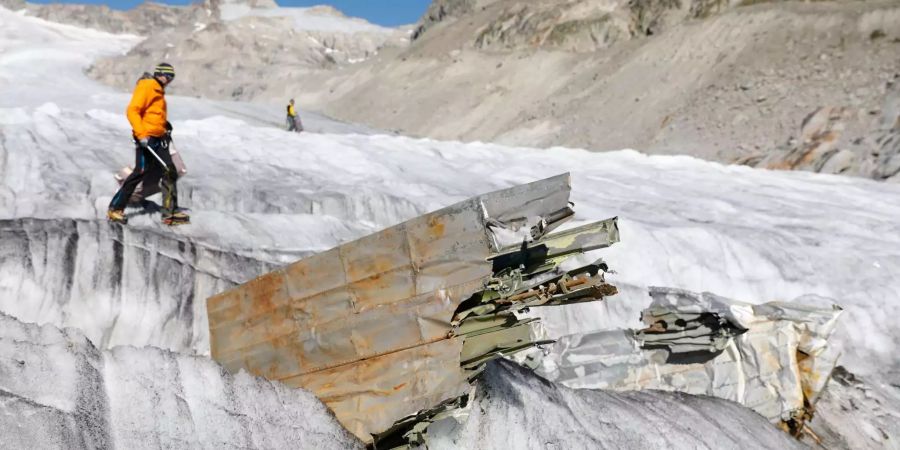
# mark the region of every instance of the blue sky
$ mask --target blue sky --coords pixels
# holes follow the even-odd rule
[[[342,11],[347,15],[364,18],[373,23],[386,26],[394,26],[413,23],[418,20],[432,0],[289,0],[276,0],[280,6],[311,6],[325,4],[331,5]],[[33,3],[69,3],[92,4],[104,4],[116,9],[129,9],[141,3],[142,0],[69,0],[58,1],[54,0],[28,0]],[[154,0],[161,3],[185,5],[192,2],[189,0]]]

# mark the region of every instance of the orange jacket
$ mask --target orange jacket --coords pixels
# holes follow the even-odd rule
[[[133,129],[134,135],[139,139],[150,137],[162,137],[166,131],[165,126],[167,119],[167,108],[164,96],[164,87],[154,78],[142,78],[138,82],[126,111],[126,115]]]

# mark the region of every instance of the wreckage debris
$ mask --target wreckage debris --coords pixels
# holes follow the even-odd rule
[[[473,381],[489,361],[550,342],[537,320],[519,314],[531,307],[599,301],[617,292],[603,277],[609,267],[601,260],[573,270],[560,271],[560,264],[574,256],[610,246],[619,239],[616,217],[555,233],[551,232],[575,214],[569,201],[569,175],[564,175],[483,195],[416,218],[279,269],[207,300],[212,356],[230,372],[244,371],[311,391],[330,407],[340,422],[362,440],[380,449],[419,443],[429,422],[456,413],[469,402]]]
[[[814,406],[835,368],[839,352],[829,341],[842,310],[836,306],[808,306],[798,302],[788,303],[776,302],[754,305],[728,299],[707,293],[700,294],[672,288],[650,288],[652,303],[641,315],[646,328],[637,331],[627,330],[600,331],[561,337],[549,350],[537,372],[546,378],[576,388],[599,388],[625,391],[651,389],[708,395],[731,400],[751,408],[794,436],[807,435],[817,440],[807,425],[814,412]]]
[[[829,342],[841,308],[804,306],[798,303],[745,304],[714,295],[664,288],[651,288],[652,304],[641,314],[645,329],[601,331],[549,339],[537,319],[524,316],[528,308],[604,300],[618,291],[604,279],[610,268],[601,260],[569,270],[560,269],[565,260],[619,242],[616,217],[553,233],[554,229],[573,216],[568,174],[476,197],[291,264],[207,300],[212,356],[231,372],[242,370],[315,393],[347,429],[376,449],[425,444],[430,424],[448,419],[462,420],[471,404],[477,377],[491,360],[506,356],[568,387],[625,390],[657,389],[715,396],[746,405],[793,435],[816,436],[807,425],[840,353]],[[543,352],[525,352],[541,344],[552,345]]]

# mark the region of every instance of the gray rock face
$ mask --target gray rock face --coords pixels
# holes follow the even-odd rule
[[[25,0],[0,0],[0,6],[15,11],[24,8],[26,4]]]
[[[479,49],[496,51],[501,50],[535,48],[551,48],[579,52],[593,51],[633,37],[634,28],[626,13],[611,13],[598,8],[586,8],[585,2],[540,7],[533,5],[517,5],[503,11],[495,22],[490,23],[481,29],[474,41],[474,46]]]
[[[385,47],[401,47],[407,44],[407,30],[382,30],[370,25],[364,27],[335,10],[321,7],[309,9],[309,16],[345,19],[347,30],[304,29],[296,27],[293,16],[273,14],[268,4],[249,3],[246,17],[238,14],[222,17],[221,8],[237,4],[212,1],[200,10],[202,14],[185,22],[175,21],[169,26],[155,26],[142,31],[148,38],[124,56],[99,60],[87,71],[91,76],[105,83],[125,90],[131,88],[138,76],[160,60],[174,64],[179,75],[179,82],[172,86],[172,93],[234,99],[254,99],[263,91],[277,92],[280,100],[295,96],[296,92],[316,89],[307,85],[288,82],[299,74],[318,71],[330,72],[341,66],[357,63],[372,57]]]
[[[607,47],[617,42],[661,32],[666,26],[682,21],[687,18],[703,18],[726,11],[732,7],[731,3],[720,0],[693,0],[686,3],[674,0],[635,0],[627,2],[608,0],[578,0],[565,2],[544,0],[523,2],[514,0],[479,1],[473,0],[438,0],[433,2],[420,21],[413,39],[420,37],[430,28],[444,20],[465,17],[478,17],[479,26],[470,43],[477,49],[493,51],[542,48],[581,52],[590,52]]]
[[[460,17],[471,12],[480,4],[487,4],[492,3],[497,0],[433,0],[417,25],[411,37],[414,40],[422,36],[431,27],[445,20]]]
[[[847,174],[867,177],[879,180],[900,181],[900,101],[900,74],[885,84],[884,98],[879,107],[867,108],[847,106],[819,107],[802,121],[798,139],[793,138],[786,144],[772,151],[743,158],[737,162],[759,167],[783,170],[800,170],[836,174]]]
[[[900,74],[898,74],[888,86],[888,94],[882,108],[881,119],[875,134],[872,152],[875,162],[872,172],[873,177],[877,179],[886,179],[891,181],[900,182]]]
[[[55,22],[96,29],[114,33],[126,33],[144,35],[160,30],[167,30],[180,27],[190,27],[197,21],[205,21],[209,16],[209,11],[215,0],[211,0],[184,7],[168,6],[156,3],[143,3],[128,11],[114,10],[104,5],[58,4],[22,4],[28,15]]]

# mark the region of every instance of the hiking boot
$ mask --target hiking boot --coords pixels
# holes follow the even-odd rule
[[[164,215],[162,219],[162,223],[166,225],[177,225],[190,223],[190,217],[186,214],[182,212],[176,212],[169,215]]]
[[[127,218],[125,215],[124,210],[118,210],[110,209],[107,213],[107,217],[109,221],[122,224],[127,224]]]

